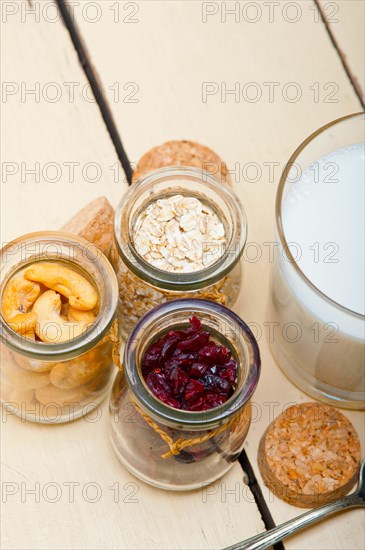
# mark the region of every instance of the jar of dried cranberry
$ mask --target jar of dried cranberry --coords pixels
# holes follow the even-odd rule
[[[117,272],[121,310],[125,319],[121,328],[124,338],[128,335],[137,321],[152,308],[167,301],[183,298],[193,298],[208,299],[232,308],[237,302],[241,284],[241,259],[247,236],[247,223],[244,210],[234,191],[214,178],[211,174],[192,167],[167,167],[150,172],[133,184],[123,197],[115,215],[115,240],[118,252],[111,261]]]
[[[199,299],[182,299],[165,303],[153,309],[140,320],[130,335],[125,346],[123,368],[114,381],[110,405],[110,429],[113,446],[121,463],[137,477],[156,487],[172,490],[188,490],[201,487],[219,478],[230,469],[242,450],[249,429],[251,416],[250,399],[258,383],[260,371],[260,356],[257,342],[247,325],[233,312],[221,304]]]

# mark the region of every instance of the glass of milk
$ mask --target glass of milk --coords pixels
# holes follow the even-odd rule
[[[274,358],[291,381],[311,396],[341,407],[357,409],[364,409],[365,387],[364,343],[365,327],[364,311],[365,301],[364,250],[365,168],[364,145],[365,116],[360,113],[345,117],[328,124],[313,134],[295,151],[282,175],[277,194],[276,207],[276,235],[278,243],[274,259],[268,317],[268,337]]]

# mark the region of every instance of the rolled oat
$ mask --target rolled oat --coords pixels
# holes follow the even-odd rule
[[[219,215],[210,207],[195,197],[178,195],[174,195],[165,199],[158,199],[150,204],[139,215],[136,221],[134,233],[134,244],[138,253],[149,263],[158,269],[170,272],[192,272],[201,270],[213,264],[224,254],[226,242],[225,228]]]

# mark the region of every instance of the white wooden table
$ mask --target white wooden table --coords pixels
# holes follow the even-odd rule
[[[262,483],[256,461],[258,442],[268,423],[288,404],[309,399],[289,383],[274,363],[264,337],[264,326],[270,268],[267,243],[273,240],[275,194],[281,170],[296,146],[315,129],[336,117],[363,110],[364,74],[364,4],[363,0],[327,2],[310,0],[273,2],[123,1],[70,2],[77,33],[88,53],[85,66],[93,65],[128,156],[133,163],[149,148],[170,139],[193,139],[216,149],[234,171],[233,180],[249,219],[249,241],[263,252],[256,263],[246,256],[240,313],[246,321],[258,324],[263,367],[261,380],[254,398],[254,418],[245,448],[273,519],[277,524],[302,512],[272,496]],[[183,494],[166,493],[139,482],[120,466],[111,449],[107,434],[107,402],[99,419],[87,418],[62,427],[33,425],[1,412],[2,512],[1,532],[3,549],[204,549],[221,548],[264,530],[262,517],[238,463],[214,488]],[[2,120],[1,243],[33,230],[56,229],[87,202],[104,193],[115,206],[128,185],[113,144],[68,32],[54,3],[46,0],[1,1]],[[339,515],[285,541],[286,549],[362,549],[364,545],[364,513],[360,510]],[[360,412],[345,412],[358,430],[364,448],[364,415]]]

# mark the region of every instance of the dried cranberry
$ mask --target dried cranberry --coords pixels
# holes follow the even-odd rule
[[[226,398],[222,395],[211,393],[209,393],[205,395],[204,400],[204,409],[206,410],[219,406],[225,402]]]
[[[168,337],[162,347],[160,354],[160,364],[163,364],[166,360],[170,358],[174,352],[179,341],[180,341],[180,337],[178,335],[174,334],[169,336]]]
[[[164,378],[163,374],[157,373],[149,373],[146,378],[146,382],[148,386],[155,395],[160,398],[161,394],[165,394],[166,396],[171,395],[171,389],[169,385]]]
[[[183,407],[185,410],[194,411],[199,411],[203,410],[204,402],[203,397],[199,396],[200,397],[195,397],[189,400],[186,400]]]
[[[220,374],[221,378],[229,380],[231,383],[235,382],[237,375],[237,365],[236,361],[232,360],[230,360],[225,366],[224,364],[224,368],[220,370]]]
[[[171,362],[175,364],[175,366],[179,366],[184,367],[192,365],[193,363],[197,361],[197,355],[192,353],[181,353],[175,354],[174,352]]]
[[[172,407],[192,411],[203,411],[222,405],[234,392],[237,373],[237,362],[231,358],[231,353],[228,348],[218,344],[210,339],[210,333],[202,329],[201,321],[194,316],[189,320],[190,326],[184,330],[171,330],[161,338],[151,345],[144,355],[142,362],[142,373],[151,392],[163,402]]]
[[[189,319],[189,325],[185,330],[177,331],[181,337],[181,339],[186,339],[191,336],[195,334],[200,333],[202,329],[201,321],[197,318],[197,317],[193,316]]]
[[[169,378],[171,386],[172,392],[175,396],[180,396],[183,394],[188,378],[187,374],[180,368],[176,366],[172,370]]]
[[[142,370],[146,373],[151,370],[159,366],[159,362],[160,356],[161,346],[157,346],[154,344],[149,348],[144,357],[142,363]]]
[[[165,364],[161,365],[158,369],[154,369],[153,373],[154,372],[156,372],[156,370],[160,370],[159,371],[164,373],[166,380],[170,378],[171,373],[176,366],[177,366],[173,360],[169,360],[171,361],[166,361]]]
[[[208,368],[209,367],[205,364],[201,363],[193,363],[190,368],[189,373],[193,378],[199,378],[205,374]]]
[[[178,455],[173,455],[173,458],[178,461],[183,463],[188,464],[196,462],[196,460],[193,454],[184,450],[181,450]]]
[[[179,409],[181,406],[178,400],[168,396],[165,396],[165,398],[161,400],[171,407]]]
[[[204,392],[205,388],[204,384],[195,379],[191,379],[186,386],[184,394],[184,399],[189,400],[195,398]]]
[[[173,331],[169,331],[164,338],[165,342],[168,338],[172,338],[176,337],[181,338],[181,332],[183,331],[175,331],[171,330]]]
[[[218,376],[214,375],[205,375],[202,379],[205,389],[207,390],[225,395],[227,394],[231,386],[228,380],[223,379]]]
[[[191,330],[195,331],[196,332],[200,330],[201,330],[201,323],[200,319],[195,316],[192,316],[189,320],[191,326]]]
[[[214,442],[214,438],[211,438],[211,445],[210,445],[202,451],[195,451],[189,452],[185,450],[181,450],[178,455],[174,455],[174,459],[180,462],[187,463],[192,463],[201,461],[214,452],[217,446]]]
[[[206,346],[202,349],[199,350],[199,360],[203,362],[214,363],[222,365],[226,363],[230,360],[231,356],[231,352],[226,347],[217,345],[216,344],[212,346]]]
[[[179,342],[178,346],[177,346],[179,350],[190,351],[197,351],[201,349],[201,347],[206,345],[209,340],[210,336],[209,332],[201,332],[196,334],[185,340]]]

